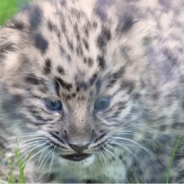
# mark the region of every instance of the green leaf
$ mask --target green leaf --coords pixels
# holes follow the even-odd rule
[[[183,134],[181,134],[178,138],[175,146],[173,151],[169,166],[166,179],[166,183],[169,183],[170,173],[174,159],[178,146],[180,141]]]
[[[0,25],[2,25],[10,18],[16,13],[21,5],[22,4],[26,4],[24,3],[28,2],[28,0],[0,0]]]

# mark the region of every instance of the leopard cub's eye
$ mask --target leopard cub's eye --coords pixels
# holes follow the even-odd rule
[[[94,109],[98,111],[107,109],[109,107],[110,103],[110,98],[106,97],[102,97],[104,98],[100,98],[96,99],[94,105]]]
[[[62,108],[62,103],[59,101],[55,101],[48,99],[44,99],[44,102],[47,109],[51,111],[60,111]]]

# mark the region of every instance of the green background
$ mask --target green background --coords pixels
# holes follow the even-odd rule
[[[24,4],[29,0],[0,0],[0,25],[3,25],[6,21],[8,19],[12,17],[19,9],[20,8],[24,5],[22,4]]]

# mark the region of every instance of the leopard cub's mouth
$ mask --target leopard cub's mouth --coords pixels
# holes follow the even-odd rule
[[[77,162],[80,161],[84,160],[90,157],[92,155],[90,154],[83,154],[82,153],[78,154],[68,155],[62,156],[63,158],[68,160]]]

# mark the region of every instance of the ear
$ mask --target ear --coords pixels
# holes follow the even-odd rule
[[[149,20],[136,20],[133,25],[126,34],[126,38],[130,41],[132,41],[132,44],[136,44],[140,46],[149,44],[152,40],[154,40],[158,34],[158,30],[156,22]]]
[[[3,61],[4,58],[8,52],[11,52],[16,50],[16,46],[17,48],[19,41],[20,43],[19,34],[20,34],[19,31],[11,28],[5,27],[0,27],[0,62]]]
[[[131,0],[126,2],[127,3],[123,3],[122,0],[115,0],[119,2],[116,5],[116,9],[115,7],[117,18],[118,16],[117,34],[120,35],[120,39],[122,39],[126,38],[127,42],[131,44],[131,40],[133,45],[137,45],[141,46],[143,44],[149,44],[151,40],[153,40],[158,34],[158,30],[157,22],[153,19],[149,19],[148,16],[144,15],[144,8],[141,9],[140,5],[136,2],[132,4]]]
[[[147,61],[147,57],[145,56],[147,52],[147,50],[151,45],[154,40],[156,40],[159,33],[157,25],[154,21],[146,20],[138,20],[133,23],[131,27],[127,26],[129,28],[119,34],[119,39],[120,41],[122,54],[125,58],[129,64],[127,64],[126,73],[128,77],[129,78],[133,80],[136,78],[139,78],[141,71],[142,73],[145,65],[146,67]],[[133,73],[135,75],[129,75]]]

